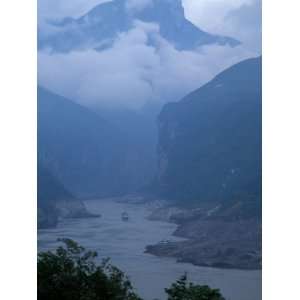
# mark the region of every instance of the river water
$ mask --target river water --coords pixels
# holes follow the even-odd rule
[[[56,249],[57,245],[57,238],[69,237],[88,249],[98,251],[99,258],[110,257],[112,263],[125,272],[130,278],[139,295],[146,300],[160,299],[165,300],[166,296],[164,289],[186,272],[189,280],[201,284],[207,284],[212,287],[219,288],[227,300],[261,300],[261,271],[226,270],[194,266],[190,264],[178,263],[172,258],[160,258],[144,253],[145,246],[165,239],[170,240],[179,240],[171,235],[177,225],[164,222],[146,220],[149,210],[145,205],[137,204],[120,203],[106,200],[90,200],[85,202],[89,211],[102,214],[102,218],[80,219],[72,219],[61,221],[55,229],[46,229],[38,231],[38,247],[39,251]],[[128,222],[121,221],[121,214],[124,210],[129,213],[130,218]]]

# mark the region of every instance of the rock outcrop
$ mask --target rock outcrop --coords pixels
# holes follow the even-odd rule
[[[98,216],[88,212],[82,201],[75,198],[45,167],[39,164],[38,169],[38,197],[37,201],[38,207],[38,229],[55,227],[61,218],[79,218],[96,217]]]
[[[151,215],[151,220],[161,220],[174,222],[179,224],[173,236],[184,238],[182,241],[178,241],[159,243],[155,245],[150,245],[146,247],[146,252],[159,256],[175,257],[178,262],[186,262],[202,266],[220,268],[249,269],[261,269],[262,256],[261,249],[261,222],[260,218],[250,217],[238,217],[235,211],[225,214],[222,205],[200,207],[196,209],[184,209],[165,207],[154,211]]]

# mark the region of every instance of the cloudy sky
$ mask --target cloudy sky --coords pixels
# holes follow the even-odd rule
[[[120,36],[114,43],[110,49],[100,52],[91,49],[63,54],[54,54],[42,51],[38,54],[39,66],[39,83],[58,93],[62,94],[88,106],[103,105],[120,106],[124,105],[133,108],[139,108],[149,101],[171,101],[178,100],[187,93],[202,85],[223,69],[243,59],[259,55],[261,50],[260,34],[261,30],[261,0],[182,0],[186,17],[200,28],[209,32],[230,36],[242,41],[242,45],[236,48],[216,46],[206,46],[196,51],[179,51],[159,36],[159,29],[155,26],[150,26],[137,22],[134,28]],[[107,0],[39,0],[39,22],[41,26],[45,20],[59,18],[68,16],[77,17],[82,15],[98,4]],[[158,49],[149,46],[146,41],[150,34],[160,41]],[[150,0],[128,0],[131,5],[143,5]],[[131,96],[134,90],[135,97]]]
[[[248,47],[259,52],[261,47],[261,0],[183,0],[183,4],[185,8],[185,12],[190,21],[207,31],[227,35],[232,36],[240,40]]]

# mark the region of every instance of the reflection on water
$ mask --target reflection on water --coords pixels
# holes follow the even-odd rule
[[[163,289],[167,287],[186,271],[190,280],[202,284],[207,284],[213,287],[220,288],[227,300],[261,300],[261,271],[226,270],[198,267],[190,264],[178,263],[172,258],[160,258],[144,253],[145,246],[165,239],[170,240],[179,240],[171,234],[177,226],[169,223],[148,221],[146,217],[149,212],[146,207],[142,205],[118,203],[110,201],[98,200],[90,200],[85,202],[90,211],[101,214],[102,218],[63,220],[56,229],[39,230],[38,235],[38,246],[39,250],[55,249],[57,245],[57,238],[67,237],[75,240],[88,249],[99,251],[99,258],[110,257],[112,263],[128,274],[138,292],[145,300],[160,299],[167,299]],[[129,213],[129,221],[122,221],[121,215],[124,211]]]

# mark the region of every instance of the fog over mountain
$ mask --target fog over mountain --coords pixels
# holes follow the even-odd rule
[[[39,35],[39,49],[49,48],[54,52],[69,52],[73,50],[81,50],[91,48],[100,51],[111,47],[118,35],[128,31],[133,28],[137,20],[144,23],[155,24],[158,26],[157,30],[160,36],[172,44],[177,50],[191,50],[201,46],[214,44],[236,46],[240,44],[240,42],[230,37],[215,35],[206,32],[198,28],[192,23],[187,20],[184,15],[184,9],[180,0],[145,0],[143,1],[123,0],[114,1],[100,4],[92,9],[84,15],[78,18],[72,18],[70,17],[59,20],[48,21],[49,25],[53,27],[53,32],[44,33],[41,31]],[[157,41],[149,39],[147,44],[156,47]]]
[[[160,0],[150,1],[116,0],[93,7],[94,1],[89,1],[84,5],[79,1],[75,2],[74,7],[78,7],[77,11],[68,7],[67,2],[54,10],[59,13],[45,16],[46,6],[51,13],[51,7],[55,7],[56,3],[43,0],[40,5],[39,44],[40,50],[38,55],[39,73],[39,83],[53,91],[90,107],[123,107],[135,109],[139,109],[150,102],[158,104],[180,99],[186,94],[209,80],[222,70],[243,59],[257,55],[259,51],[250,47],[242,41],[238,45],[239,37],[220,34],[216,31],[207,31],[192,24],[187,18],[187,10],[194,21],[199,9],[190,1],[176,1]],[[238,10],[243,10],[243,0],[239,5],[229,5],[228,14],[239,16]],[[217,22],[218,14],[211,15],[211,19]],[[243,32],[243,27],[241,23],[236,22],[239,30]],[[192,7],[196,8],[191,15]],[[243,34],[247,35],[247,29]]]

